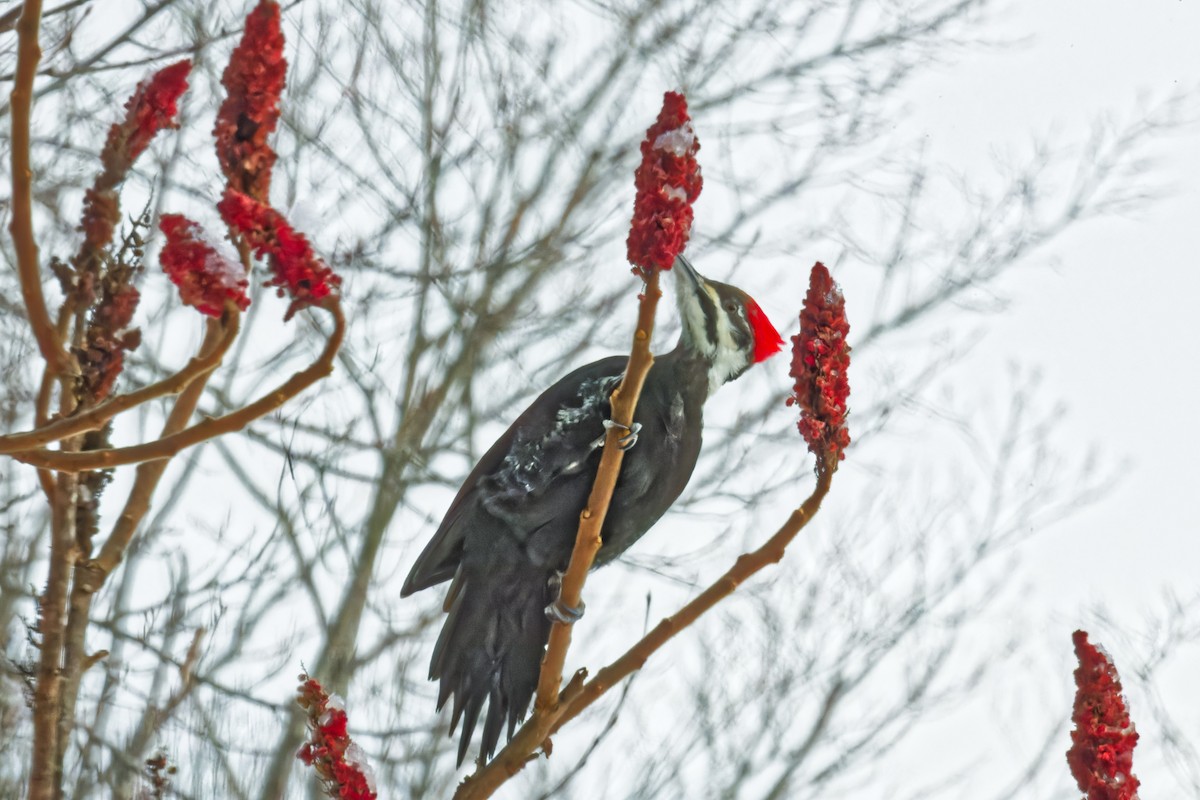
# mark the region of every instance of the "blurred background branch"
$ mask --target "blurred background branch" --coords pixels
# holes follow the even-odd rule
[[[1052,738],[1017,771],[970,749],[919,780],[887,770],[917,742],[962,722],[959,712],[1034,670],[1038,647],[999,625],[1019,605],[1026,540],[1113,490],[1124,469],[1063,432],[1061,404],[1030,365],[981,373],[969,365],[983,334],[1007,309],[1013,277],[1076,227],[1146,205],[1162,193],[1147,159],[1190,119],[1186,90],[1076,136],[1047,137],[992,167],[957,176],[896,130],[915,82],[1000,43],[988,38],[999,4],[985,0],[721,4],[710,0],[531,3],[300,0],[283,6],[289,65],[272,199],[343,275],[348,339],[324,388],[228,437],[176,457],[124,561],[94,600],[87,642],[110,655],[84,674],[65,770],[75,798],[130,796],[159,745],[180,764],[173,786],[184,796],[275,798],[299,793],[305,715],[291,702],[299,665],[355,706],[355,738],[369,753],[386,796],[447,797],[456,782],[450,744],[425,677],[437,599],[398,601],[398,582],[468,468],[530,397],[572,366],[626,346],[606,320],[632,311],[636,286],[623,257],[637,142],[664,88],[686,90],[703,139],[705,187],[689,252],[707,276],[729,277],[761,297],[782,330],[800,305],[806,266],[822,257],[846,287],[855,356],[852,474],[787,559],[786,579],[747,587],[687,644],[557,740],[559,758],[526,771],[515,793],[597,798],[603,774],[617,797],[958,796],[984,772],[1000,773],[994,794],[1026,773],[1029,797],[1066,787]],[[220,75],[246,10],[240,3],[71,1],[47,10],[33,127],[34,219],[45,258],[71,255],[82,194],[112,109],[149,69],[185,55],[196,62],[177,141],[157,143],[126,181],[125,208],[152,197],[219,227],[209,209],[221,192],[208,132]],[[572,658],[593,667],[637,637],[649,592],[655,615],[719,572],[810,466],[782,403],[789,382],[779,373],[738,382],[709,403],[702,459],[685,498],[619,569],[588,584],[607,621]],[[20,694],[34,653],[28,638],[49,530],[32,468],[0,475],[0,631],[6,666],[0,696],[0,753],[23,753],[30,736]],[[304,335],[278,337],[276,309],[252,275],[252,306],[200,412],[226,415],[318,355],[320,320],[297,316]],[[0,423],[5,433],[30,428],[39,377],[7,239],[0,274]],[[123,392],[171,375],[182,343],[199,344],[172,294],[147,282],[139,313],[144,343],[127,356]],[[1174,742],[1162,753],[1182,793],[1196,786],[1195,722],[1160,697],[1153,707]],[[1171,628],[1144,649],[1147,682],[1178,659],[1198,614],[1183,600],[1155,617]],[[1046,697],[1014,737],[1039,741],[1070,711],[1067,687]],[[152,439],[169,407],[154,402],[119,420],[114,443]],[[118,470],[97,512],[111,520],[133,470]],[[15,39],[0,15],[0,74],[15,72]],[[23,756],[3,759],[0,789],[24,785]],[[656,348],[674,339],[677,324],[666,315]]]

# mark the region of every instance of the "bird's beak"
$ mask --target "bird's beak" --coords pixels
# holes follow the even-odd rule
[[[678,272],[689,280],[692,288],[697,293],[702,292],[705,280],[694,268],[688,259],[681,255],[677,255],[674,265]],[[679,280],[683,281],[682,276]]]

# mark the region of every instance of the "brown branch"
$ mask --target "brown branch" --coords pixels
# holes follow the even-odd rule
[[[64,644],[64,626],[70,575],[74,560],[72,551],[75,523],[75,476],[61,475],[56,487],[46,474],[39,472],[39,480],[49,496],[52,515],[51,544],[46,587],[41,597],[39,619],[41,650],[33,693],[33,734],[28,791],[29,800],[51,800],[57,792],[61,777],[56,766],[61,657]],[[30,125],[34,78],[41,53],[38,37],[42,7],[41,0],[26,0],[17,25],[18,37],[17,70],[10,98],[11,120],[12,218],[10,224],[22,293],[31,328],[49,373],[62,375],[70,361],[48,313],[41,285],[38,248],[33,227],[32,192],[33,174],[30,159]]]
[[[52,504],[51,546],[46,586],[40,598],[38,628],[41,634],[40,655],[33,694],[33,736],[28,797],[32,800],[53,800],[60,778],[55,769],[58,731],[57,722],[61,683],[60,665],[65,633],[64,628],[70,577],[73,563],[71,552],[74,541],[74,525],[76,505],[74,495],[76,475],[60,475]]]
[[[494,759],[476,774],[460,785],[454,800],[479,800],[491,796],[497,788],[522,769],[545,739],[578,715],[622,680],[641,668],[649,657],[675,636],[735,591],[738,586],[767,566],[781,560],[788,545],[816,513],[829,490],[836,462],[826,461],[818,471],[817,485],[813,492],[768,541],[755,551],[740,556],[729,570],[703,592],[673,615],[664,619],[650,632],[617,659],[602,669],[589,681],[582,683],[585,670],[580,670],[552,708],[538,709]]]
[[[345,318],[338,301],[334,299],[322,307],[334,316],[335,327],[318,359],[275,389],[244,408],[221,417],[207,419],[175,434],[146,443],[127,447],[74,453],[41,449],[13,454],[13,459],[36,466],[66,472],[75,472],[102,469],[160,459],[167,459],[187,448],[211,438],[240,430],[255,420],[275,410],[307,388],[332,372],[334,359],[343,341],[345,332]]]
[[[35,403],[35,417],[34,422],[35,428],[44,424],[49,418],[49,407],[54,386],[56,382],[48,364],[44,366],[43,373]],[[39,469],[37,473],[39,483],[49,505],[53,503],[55,494],[55,485],[53,473],[49,470]]]
[[[80,682],[92,656],[86,655],[86,637],[94,593],[102,586],[111,570],[122,559],[135,531],[148,510],[153,493],[169,462],[168,458],[140,465],[124,508],[103,547],[101,555],[113,563],[108,569],[101,569],[88,553],[81,554],[87,561],[76,566],[70,596],[69,615],[66,626],[60,702],[58,756],[60,766],[65,753],[66,738],[74,724]],[[203,356],[217,354],[209,368],[200,372],[186,386],[174,404],[161,432],[163,437],[182,431],[195,412],[209,378],[238,331],[239,314],[234,309],[223,322],[211,319],[200,351]]]
[[[79,480],[77,474],[58,474],[49,504],[51,515],[50,549],[46,585],[39,602],[38,631],[41,635],[40,654],[33,693],[33,744],[31,750],[29,796],[32,800],[57,800],[60,794],[62,777],[61,753],[63,732],[59,713],[63,687],[63,660],[67,644],[68,600],[72,573],[80,553],[77,537]],[[74,395],[65,389],[60,404],[65,413],[74,406]],[[75,451],[81,443],[77,437],[63,443],[64,451]]]
[[[36,400],[34,418],[34,427],[39,428],[47,424],[50,418],[50,407],[54,387],[58,380],[48,363],[43,365],[42,376]],[[72,319],[72,304],[69,297],[59,308],[56,330],[59,341],[64,341]],[[39,482],[46,497],[48,507],[53,505],[56,491],[53,472],[40,468],[37,472]]]
[[[12,218],[10,223],[23,299],[32,330],[43,358],[55,375],[64,372],[71,360],[56,333],[48,311],[41,284],[38,247],[33,229],[32,188],[33,173],[30,160],[30,125],[34,79],[41,52],[38,37],[42,7],[42,0],[26,0],[17,28],[19,41],[17,66],[13,88],[10,97],[11,113]]]
[[[489,797],[500,785],[519,770],[538,747],[542,746],[568,700],[582,690],[586,671],[577,672],[565,691],[559,695],[566,655],[570,645],[572,626],[556,622],[552,625],[546,652],[542,662],[533,714],[496,759],[462,784],[455,795],[456,800],[464,800]],[[581,511],[575,546],[561,585],[561,603],[577,608],[581,603],[584,582],[602,542],[601,532],[619,474],[624,454],[617,441],[622,435],[618,429],[610,428],[607,433],[596,478],[585,508]],[[630,356],[622,381],[611,397],[612,420],[627,428],[633,424],[636,405],[646,378],[654,362],[650,347],[656,308],[661,295],[658,270],[652,270],[640,299],[638,318]],[[509,758],[501,763],[507,752]]]
[[[553,727],[553,732],[575,717],[618,682],[642,667],[648,658],[682,630],[692,624],[756,573],[782,559],[786,548],[817,512],[830,487],[834,468],[818,470],[817,485],[811,495],[789,517],[773,536],[757,550],[740,556],[729,570],[703,592],[673,615],[664,619],[650,632],[618,659],[602,669],[588,682],[578,697],[570,702]]]
[[[596,478],[586,506],[581,513],[577,537],[568,567],[562,578],[561,602],[570,607],[579,607],[585,579],[602,544],[601,532],[620,471],[624,453],[618,442],[622,435],[618,428],[610,428],[607,433]],[[630,356],[622,381],[611,397],[612,421],[627,428],[633,425],[635,408],[647,376],[655,360],[649,347],[654,325],[654,316],[661,293],[659,286],[659,270],[653,270],[640,300],[638,319]],[[566,655],[571,639],[572,625],[555,622],[551,629],[547,650],[540,673],[535,711],[550,709],[556,702]]]
[[[180,393],[198,377],[208,374],[219,365],[238,332],[240,316],[230,303],[222,336],[214,342],[206,341],[199,354],[178,372],[162,380],[127,394],[115,396],[82,413],[27,431],[0,437],[0,455],[37,448],[54,441],[101,428],[106,422],[118,414],[155,398]]]

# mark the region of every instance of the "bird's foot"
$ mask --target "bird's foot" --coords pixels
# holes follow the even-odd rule
[[[549,580],[549,584],[555,593],[555,600],[544,609],[546,616],[552,621],[567,625],[573,624],[583,617],[585,609],[585,603],[581,600],[578,607],[573,607],[565,604],[562,599],[561,594],[562,579],[564,573],[556,570]]]
[[[552,621],[566,625],[570,625],[576,622],[583,617],[585,609],[585,605],[581,599],[579,607],[568,606],[559,598],[545,608],[546,616]]]
[[[625,432],[625,435],[617,440],[619,448],[623,451],[627,451],[635,445],[642,427],[641,423],[633,422],[631,426],[626,426],[609,419],[603,421],[604,430],[618,429]],[[605,437],[602,436],[597,440],[602,444]]]

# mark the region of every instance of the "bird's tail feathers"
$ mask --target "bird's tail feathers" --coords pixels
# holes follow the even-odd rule
[[[457,764],[462,765],[485,701],[489,704],[482,731],[481,754],[489,759],[494,753],[506,722],[509,739],[526,712],[537,685],[542,657],[551,625],[543,610],[549,601],[548,576],[535,569],[536,574],[491,573],[484,575],[459,575],[463,582],[455,581],[457,589],[431,659],[430,679],[439,679],[438,710],[453,696],[451,734],[463,722]]]

